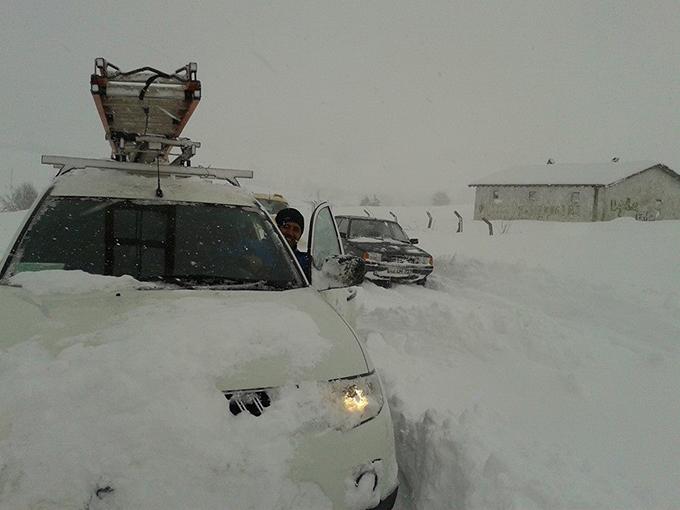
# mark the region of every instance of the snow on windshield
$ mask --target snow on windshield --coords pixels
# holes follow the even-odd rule
[[[127,289],[154,288],[154,285],[146,282],[141,282],[128,275],[123,275],[119,277],[90,274],[79,270],[68,271],[60,270],[45,270],[41,271],[23,272],[15,275],[9,279],[10,284],[21,286],[30,292],[37,295],[50,294],[81,294],[96,291],[110,291]]]

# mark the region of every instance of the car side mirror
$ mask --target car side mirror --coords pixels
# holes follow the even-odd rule
[[[410,243],[415,245],[419,243],[419,239],[417,238],[412,238],[408,240],[410,241]]]
[[[351,255],[334,255],[327,258],[322,265],[320,271],[315,272],[312,279],[312,286],[318,290],[328,290],[328,289],[349,287],[359,285],[363,282],[366,271],[366,266],[364,260],[359,257]]]

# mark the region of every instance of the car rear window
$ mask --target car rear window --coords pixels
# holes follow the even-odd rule
[[[65,197],[49,197],[36,213],[14,250],[8,276],[19,272],[49,269],[80,270],[94,274],[118,276],[129,275],[141,281],[185,282],[210,285],[256,282],[263,282],[276,288],[291,288],[304,285],[290,255],[268,219],[257,208],[198,203],[163,203],[135,200]]]

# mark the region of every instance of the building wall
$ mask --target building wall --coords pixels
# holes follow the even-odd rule
[[[642,220],[680,219],[680,180],[660,168],[656,167],[631,176],[624,180],[603,189],[598,199],[599,212],[598,219],[609,220],[619,217],[635,217]]]
[[[537,185],[533,186],[476,186],[474,220],[485,218],[492,220],[517,220],[521,219],[551,221],[593,221],[593,209],[595,201],[595,188],[591,186],[562,186]],[[497,192],[497,199],[493,196]]]

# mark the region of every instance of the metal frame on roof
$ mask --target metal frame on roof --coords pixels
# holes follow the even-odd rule
[[[151,165],[144,163],[133,163],[102,159],[81,158],[53,155],[43,155],[41,159],[42,164],[50,165],[59,169],[57,176],[65,174],[74,169],[83,169],[87,168],[120,170],[128,172],[155,176],[160,175],[194,176],[226,180],[234,185],[239,187],[238,178],[253,178],[253,170],[226,169],[196,166],[179,166],[163,164]]]

